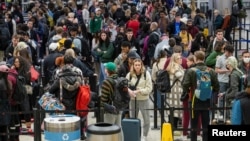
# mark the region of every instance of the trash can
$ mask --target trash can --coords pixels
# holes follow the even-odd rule
[[[44,135],[45,141],[80,141],[80,117],[79,117],[75,115],[54,115],[56,116],[51,116],[47,118],[44,119]]]
[[[103,123],[98,123],[90,125],[87,128],[87,141],[119,141],[119,134],[121,131],[121,130],[120,126],[116,125],[117,124]]]

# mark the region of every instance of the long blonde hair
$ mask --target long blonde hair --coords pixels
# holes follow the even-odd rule
[[[170,74],[174,74],[179,68],[180,70],[180,64],[177,63],[179,57],[180,57],[182,56],[178,53],[173,53],[170,59],[169,65],[168,65],[166,69]]]
[[[141,74],[143,74],[146,70],[142,60],[140,59],[137,59],[133,60],[133,61],[132,65],[130,69],[130,74],[132,75],[136,75],[136,73],[134,67],[135,62],[140,62],[141,64]]]

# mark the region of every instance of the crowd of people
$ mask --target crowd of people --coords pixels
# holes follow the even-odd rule
[[[166,95],[166,102],[174,108],[189,107],[191,101],[193,107],[202,107],[207,110],[198,110],[192,113],[188,110],[174,112],[174,130],[181,124],[184,129],[182,137],[191,137],[191,141],[197,141],[197,134],[202,136],[202,141],[207,141],[207,132],[206,128],[211,122],[209,107],[214,104],[220,107],[233,105],[232,101],[237,100],[238,107],[232,110],[239,109],[240,105],[250,103],[245,101],[239,102],[243,98],[248,99],[250,85],[248,81],[250,65],[250,52],[246,51],[242,53],[242,59],[234,57],[234,49],[230,35],[233,28],[229,23],[232,8],[225,8],[223,15],[220,10],[208,11],[203,11],[179,0],[159,1],[161,0],[149,1],[143,0],[139,1],[119,0],[96,0],[82,1],[80,5],[75,0],[63,1],[45,1],[31,0],[25,11],[21,11],[21,3],[8,3],[7,7],[1,8],[0,27],[0,48],[1,52],[0,56],[2,60],[0,67],[0,86],[5,95],[1,95],[2,105],[7,105],[13,111],[30,111],[36,106],[40,80],[31,80],[31,67],[40,66],[43,61],[43,79],[42,83],[46,90],[61,99],[67,110],[74,110],[77,91],[84,77],[89,77],[91,90],[99,94],[102,103],[111,102],[106,98],[113,93],[112,83],[108,79],[119,77],[126,77],[135,88],[129,88],[130,102],[129,109],[133,109],[137,100],[137,112],[125,112],[114,115],[105,112],[104,121],[121,125],[121,118],[137,117],[138,112],[142,112],[143,122],[143,140],[147,140],[150,124],[149,117],[149,111],[143,109],[149,109],[149,97],[153,90],[158,70],[165,70],[169,73],[171,83],[177,79],[170,93]],[[211,99],[204,101],[198,100],[193,101],[194,93],[194,88],[197,84],[192,68],[197,68],[203,70],[209,68],[212,81],[213,93]],[[22,131],[32,131],[31,124],[33,119],[31,114],[25,114],[24,116],[14,115],[0,124],[1,133]],[[11,96],[16,84],[16,78],[7,74],[11,72],[25,77],[25,83],[33,88],[33,93],[25,96],[25,100],[21,103],[16,103]],[[239,112],[243,118],[239,118],[237,112],[228,110],[223,118],[230,120],[232,124],[249,124],[249,115],[242,114],[243,109]],[[161,102],[161,92],[157,90],[157,107],[160,108]],[[208,20],[212,21],[214,31],[209,36]],[[246,90],[243,97],[236,97],[240,87]],[[19,135],[10,135],[8,140],[19,141]],[[197,130],[187,131],[189,127],[196,129],[204,129],[201,135]],[[1,135],[1,140],[6,141],[8,137]],[[243,84],[237,80],[244,76]],[[25,121],[25,126],[21,124],[21,119]],[[86,138],[82,132],[82,139]],[[93,82],[94,77],[98,80]],[[212,13],[215,18],[211,18]],[[241,4],[240,0],[236,3]],[[123,134],[120,139],[123,140]]]

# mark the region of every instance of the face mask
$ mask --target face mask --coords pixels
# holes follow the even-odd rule
[[[250,58],[243,58],[243,62],[245,63],[249,63],[250,62]]]

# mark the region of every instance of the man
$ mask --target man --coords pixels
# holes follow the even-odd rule
[[[109,62],[104,64],[105,68],[105,72],[107,76],[107,77],[103,82],[101,88],[101,106],[108,105],[112,106],[112,97],[115,95],[114,90],[114,82],[113,80],[117,79],[118,75],[116,73],[116,66],[113,62]],[[116,124],[121,127],[121,111],[119,111],[115,114],[116,113],[111,113],[108,111],[104,111],[104,122],[114,124]],[[121,141],[125,140],[123,138],[123,131],[120,132],[119,140]]]
[[[234,125],[249,125],[250,123],[250,114],[249,110],[250,104],[250,77],[248,76],[247,80],[247,84],[245,86],[245,91],[241,92],[238,94],[237,94],[235,99],[233,103],[232,110],[231,124]]]
[[[243,72],[245,76],[250,76],[250,51],[249,53],[246,49],[246,51],[242,52],[242,61],[239,62],[239,69]],[[244,85],[246,85],[247,84],[246,77],[244,80]]]
[[[15,34],[12,36],[11,44],[10,42],[9,46],[6,48],[5,53],[5,61],[7,61],[13,57],[14,48],[16,47],[19,41],[20,37],[19,35]]]
[[[159,42],[156,46],[154,54],[154,60],[158,60],[156,59],[159,58],[159,54],[161,50],[166,50],[164,49],[169,50],[170,46],[169,48],[169,41],[168,43],[169,40],[168,35],[164,34],[162,34],[161,38],[161,42]]]
[[[167,30],[169,32],[169,36],[172,37],[175,35],[178,35],[180,31],[180,27],[183,25],[185,25],[185,23],[181,22],[181,17],[180,13],[176,13],[175,16],[175,20],[168,25]]]
[[[167,15],[165,11],[161,11],[159,12],[160,14],[160,20],[159,18],[158,23],[160,30],[160,32],[163,34],[167,32],[167,26],[169,22],[169,21],[166,15]]]
[[[95,15],[90,21],[90,32],[93,34],[98,32],[101,31],[102,26],[102,22],[101,9],[100,8],[96,8],[95,10],[96,14]]]
[[[192,111],[191,126],[191,128],[195,130],[193,130],[191,130],[191,141],[197,141],[197,131],[194,129],[197,129],[198,127],[199,116],[200,117],[201,117],[203,130],[202,139],[204,141],[208,141],[208,133],[207,128],[209,124],[210,120],[209,119],[209,112],[208,108],[210,107],[210,99],[203,101],[197,98],[194,94],[194,90],[195,90],[197,86],[197,82],[196,73],[193,69],[188,69],[186,73],[182,82],[183,90],[183,92],[189,92],[189,91],[191,87],[192,101],[192,108],[205,108],[203,109],[196,109]],[[204,62],[205,58],[205,53],[202,51],[196,51],[194,54],[194,61],[196,65],[195,68],[199,69],[199,70],[203,71],[207,70],[207,68]],[[212,92],[218,92],[219,88],[219,86],[218,79],[217,79],[215,71],[213,69],[209,69],[210,78],[211,80]]]
[[[131,46],[131,50],[133,50],[137,52],[139,55],[140,53],[140,49],[138,44],[139,44],[135,37],[133,36],[134,34],[133,33],[133,29],[129,28],[126,30],[126,35],[124,40],[122,41],[126,41],[130,42]]]
[[[217,9],[215,9],[214,12],[214,19],[215,19],[213,23],[213,28],[216,32],[216,30],[221,28],[223,24],[223,19],[222,15],[221,15],[219,10]]]
[[[219,82],[220,87],[219,88],[219,92],[222,93],[226,92],[229,87],[229,72],[230,72],[226,67],[226,62],[227,58],[228,58],[233,55],[234,49],[232,45],[226,45],[224,49],[224,54],[217,58],[219,59],[216,60],[215,71],[217,74],[217,78]],[[220,99],[220,102],[219,107],[222,107],[223,105],[223,99]],[[215,100],[216,102],[217,100],[217,96]]]
[[[138,32],[140,24],[140,23],[137,18],[137,14],[135,13],[133,13],[130,20],[126,23],[126,26],[127,28],[131,28],[133,30],[133,34],[136,39],[137,37]]]
[[[210,42],[208,47],[206,51],[206,56],[207,56],[214,51],[215,46],[217,43],[218,42],[223,40],[226,41],[226,40],[223,35],[223,30],[222,29],[218,29],[218,31],[217,29],[215,33],[216,35],[216,36],[213,41]]]
[[[127,41],[123,41],[121,45],[121,51],[119,55],[115,58],[114,62],[119,70],[120,66],[120,64],[121,66],[126,59],[127,61],[127,56],[130,50],[131,46],[129,42]]]
[[[110,20],[108,24],[108,29],[111,34],[110,37],[110,42],[114,42],[116,38],[117,34],[117,28],[116,24],[114,20]]]
[[[180,53],[178,54],[182,55],[182,47],[177,45],[173,47],[173,53]],[[187,59],[186,58],[182,56],[182,64],[181,64],[184,69],[187,69],[188,68],[187,63]],[[168,58],[164,66],[164,71],[166,69],[170,62],[171,58],[172,57],[168,57]]]
[[[191,19],[187,21],[187,30],[190,35],[191,33],[192,38],[195,38],[196,34],[200,33],[199,32],[198,26],[197,28],[194,24],[193,26],[193,23]]]
[[[130,67],[132,66],[134,58],[135,59],[140,58],[140,56],[134,51],[129,51],[128,55],[127,53],[127,58],[123,63],[122,65],[121,63],[119,70],[118,68],[118,73],[119,77],[126,77],[127,73],[130,71]]]
[[[158,28],[158,24],[156,22],[152,22],[150,25],[150,29],[151,33],[149,35],[147,44],[148,46],[148,59],[147,64],[144,65],[147,65],[151,67],[154,61],[154,54],[156,46],[159,42],[161,36],[160,34],[157,30]]]

